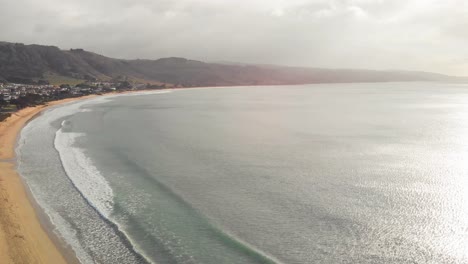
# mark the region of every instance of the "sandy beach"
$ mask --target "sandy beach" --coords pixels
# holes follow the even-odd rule
[[[28,107],[17,112],[2,122],[0,122],[0,263],[5,264],[15,263],[16,264],[26,264],[39,263],[54,264],[67,263],[66,259],[63,254],[57,247],[42,226],[34,208],[31,202],[28,198],[28,194],[19,175],[15,170],[15,148],[17,137],[22,128],[29,120],[42,111],[52,106],[72,101],[93,97],[97,95],[91,95],[89,96],[74,98],[69,98],[34,107]]]

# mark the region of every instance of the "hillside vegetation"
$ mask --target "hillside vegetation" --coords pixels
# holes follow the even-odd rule
[[[37,81],[41,79],[52,81],[63,80],[77,83],[83,80],[109,80],[123,78],[145,82],[156,82],[188,86],[256,85],[281,84],[331,83],[336,82],[374,82],[397,81],[467,81],[467,78],[454,77],[438,74],[419,72],[356,70],[339,69],[335,70],[329,69],[253,65],[209,63],[181,58],[164,58],[156,60],[127,60],[110,58],[81,49],[62,50],[55,46],[27,45],[16,43],[0,42],[0,79],[12,82],[24,82]]]

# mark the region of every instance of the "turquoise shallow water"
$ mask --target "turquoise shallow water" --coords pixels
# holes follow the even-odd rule
[[[468,263],[468,86],[452,84],[408,83],[386,83],[194,89],[97,99],[55,108],[29,123],[22,133],[18,148],[18,167],[35,197],[56,226],[56,230],[75,250],[83,263],[429,263]]]

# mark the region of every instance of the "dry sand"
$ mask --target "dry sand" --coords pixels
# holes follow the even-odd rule
[[[36,263],[55,264],[67,263],[62,253],[56,246],[46,232],[40,222],[34,208],[28,198],[28,195],[20,177],[15,170],[14,158],[16,142],[18,134],[27,121],[46,108],[55,105],[80,99],[87,97],[81,97],[79,98],[72,98],[51,102],[46,105],[25,108],[15,113],[4,121],[0,123],[0,264],[7,264],[13,263],[18,264],[31,264]]]

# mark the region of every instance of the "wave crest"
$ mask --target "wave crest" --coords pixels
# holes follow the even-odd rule
[[[56,133],[54,144],[55,148],[58,152],[66,174],[73,184],[87,201],[104,217],[108,219],[112,212],[114,203],[113,200],[114,196],[113,191],[106,179],[102,176],[97,168],[93,164],[90,158],[86,156],[83,149],[75,146],[76,139],[86,135],[83,133],[79,133],[63,132],[66,131],[67,122],[63,120],[62,127]]]

